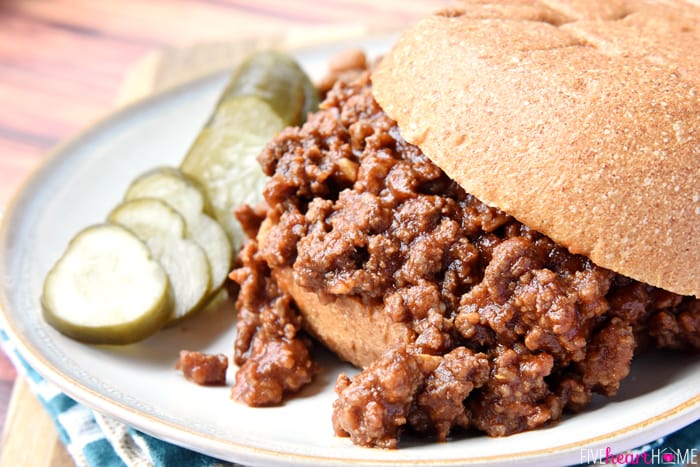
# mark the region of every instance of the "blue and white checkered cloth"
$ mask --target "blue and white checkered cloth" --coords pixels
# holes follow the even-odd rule
[[[51,416],[56,425],[60,437],[78,467],[106,467],[143,466],[166,467],[177,466],[200,467],[227,466],[233,465],[154,438],[86,407],[67,396],[43,378],[27,364],[6,334],[0,329],[0,343],[20,374],[25,376],[31,388]],[[679,467],[697,464],[700,460],[700,420],[687,427],[652,443],[629,452],[629,464],[615,462],[616,467],[636,465]],[[651,453],[678,453],[672,461],[667,461],[660,455],[651,455]],[[590,465],[605,465],[605,459],[601,459],[599,463]],[[646,451],[647,457],[642,457]]]

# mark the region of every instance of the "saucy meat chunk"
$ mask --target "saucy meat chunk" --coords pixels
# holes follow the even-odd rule
[[[213,355],[195,351],[181,350],[176,365],[176,369],[181,370],[186,379],[200,385],[226,385],[226,372],[228,368],[228,357],[223,354],[217,354]]]
[[[334,403],[333,422],[336,434],[340,436],[350,436],[355,444],[393,448],[397,446],[399,435],[405,426],[410,426],[415,432],[436,434],[439,440],[444,441],[453,426],[469,427],[470,417],[463,402],[472,391],[486,382],[489,374],[489,361],[483,353],[476,354],[464,347],[459,347],[440,357],[411,353],[401,348],[389,351],[352,380],[342,373],[335,384],[338,398]]]
[[[269,275],[269,267],[260,258],[256,243],[250,242],[242,250],[240,256],[243,266],[231,273],[231,278],[241,286],[237,301],[238,316],[236,341],[234,347],[234,361],[239,367],[230,396],[251,406],[265,406],[279,404],[286,393],[293,393],[311,381],[319,368],[311,358],[310,341],[301,334],[301,318],[288,295],[279,289]]]

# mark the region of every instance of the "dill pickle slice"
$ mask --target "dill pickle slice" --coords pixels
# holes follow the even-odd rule
[[[186,236],[195,241],[204,251],[210,264],[211,286],[211,292],[218,290],[224,283],[231,268],[233,257],[231,242],[220,223],[207,214],[212,212],[206,191],[201,185],[178,169],[170,167],[161,167],[151,170],[140,176],[130,185],[124,197],[125,201],[154,198],[164,202],[180,214],[186,223]]]
[[[157,168],[136,179],[127,190],[125,201],[109,215],[109,223],[90,227],[76,235],[63,255],[46,276],[42,296],[42,307],[45,320],[63,334],[84,342],[102,344],[128,344],[148,337],[164,325],[173,323],[199,309],[224,282],[232,262],[232,247],[240,245],[243,235],[232,214],[234,207],[243,203],[253,204],[260,200],[265,178],[255,158],[261,149],[277,132],[286,127],[299,124],[318,106],[318,93],[308,77],[292,58],[280,52],[269,51],[254,54],[236,70],[210,118],[186,156],[180,168]]]
[[[243,241],[243,233],[233,215],[234,207],[243,204],[257,204],[262,198],[262,192],[266,179],[256,159],[265,144],[284,128],[302,123],[308,113],[318,105],[317,91],[305,73],[292,58],[280,52],[266,51],[254,54],[238,68],[221,97],[209,121],[201,131],[181,164],[181,170],[204,186],[212,204],[216,218],[224,228],[236,249]]]
[[[211,283],[210,265],[205,252],[200,245],[186,236],[185,221],[182,215],[161,200],[153,198],[142,198],[124,202],[118,206],[107,216],[109,221],[127,228],[139,237],[149,248],[154,257],[158,260],[168,276],[173,294],[174,304],[168,324],[173,324],[201,309],[208,299]]]
[[[85,229],[76,235],[71,241],[62,257],[57,261],[46,276],[41,297],[43,316],[48,323],[64,335],[83,342],[98,344],[128,344],[142,340],[159,330],[168,320],[172,307],[170,283],[166,272],[144,243],[129,230],[113,224],[99,224]]]
[[[215,217],[224,228],[235,246],[240,245],[243,239],[243,234],[233,214],[234,208],[241,204],[256,204],[262,200],[262,191],[266,178],[256,159],[262,148],[285,124],[266,102],[255,96],[240,96],[226,100],[219,106],[222,116],[201,131],[181,169],[204,185],[214,208]]]
[[[241,63],[234,72],[229,83],[221,95],[220,102],[236,96],[257,96],[269,104],[274,112],[279,116],[286,125],[297,125],[305,120],[307,112],[318,105],[318,95],[316,89],[310,79],[296,61],[286,53],[272,50],[265,50],[253,54]],[[218,118],[216,110],[212,119]]]
[[[149,170],[135,178],[130,184],[124,196],[124,200],[128,201],[143,198],[156,198],[165,201],[179,212],[186,220],[202,212],[209,214],[214,212],[206,195],[206,190],[194,180],[183,173],[178,168],[166,166],[160,166]]]
[[[302,124],[307,118],[309,113],[316,112],[318,109],[320,101],[319,91],[310,79],[306,79],[304,83],[304,97],[305,95],[304,105],[302,109]]]

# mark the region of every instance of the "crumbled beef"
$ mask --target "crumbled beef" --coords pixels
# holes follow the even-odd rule
[[[441,357],[430,357],[431,365],[437,363],[436,367],[428,374],[423,387],[417,397],[409,415],[409,423],[412,429],[419,433],[434,433],[439,441],[445,441],[452,428],[456,426],[467,428],[471,423],[471,415],[464,402],[473,390],[480,387],[488,380],[490,369],[489,359],[482,353],[476,353],[464,347],[458,347]],[[427,357],[418,355],[425,361]]]
[[[367,58],[363,50],[358,48],[352,48],[342,51],[331,59],[328,64],[328,72],[322,79],[315,83],[322,97],[325,97],[328,93],[338,81],[351,81],[366,70],[368,66]]]
[[[677,308],[664,308],[652,315],[648,323],[649,334],[658,347],[680,350],[691,349],[700,349],[700,300],[694,300],[685,298]]]
[[[310,342],[301,332],[301,318],[288,295],[279,289],[269,275],[269,266],[261,259],[255,242],[249,242],[242,250],[240,256],[243,266],[231,272],[231,278],[241,286],[236,305],[238,310],[237,331],[234,349],[234,362],[241,366],[236,373],[235,382],[231,392],[232,398],[252,406],[265,406],[279,404],[285,394],[295,392],[311,381],[318,370],[318,365],[311,359]]]
[[[252,238],[256,235],[267,214],[267,207],[265,203],[261,203],[256,206],[251,206],[247,204],[240,205],[235,209],[234,214],[239,223],[244,230],[245,236]]]
[[[228,357],[223,354],[217,354],[213,355],[194,351],[180,350],[179,358],[175,365],[176,369],[181,370],[186,379],[200,385],[226,385],[226,372],[228,368]]]
[[[700,301],[644,285],[599,267],[465,192],[415,147],[403,139],[398,128],[373,99],[368,71],[351,81],[338,81],[304,126],[281,131],[258,158],[269,180],[264,192],[270,223],[263,251],[258,251],[253,238],[241,255],[243,266],[231,276],[241,285],[236,361],[244,365],[237,376],[237,397],[255,402],[257,390],[272,402],[309,380],[315,371],[304,339],[300,339],[302,321],[291,299],[270,279],[270,268],[290,267],[298,285],[324,295],[356,297],[364,303],[381,304],[392,320],[409,326],[415,338],[408,347],[393,349],[352,379],[342,375],[337,381],[333,420],[336,433],[349,436],[357,444],[395,448],[402,430],[433,434],[442,441],[454,427],[478,428],[495,437],[535,428],[558,420],[565,409],[582,410],[595,392],[613,396],[628,371],[634,351],[646,342],[670,349],[700,350]],[[260,382],[260,368],[285,368],[280,386],[270,389]]]
[[[360,445],[393,448],[397,446],[400,430],[407,422],[408,414],[419,390],[424,383],[425,377],[421,369],[417,358],[404,350],[400,349],[388,353],[374,362],[364,371],[351,380],[343,373],[337,378],[336,391],[338,398],[333,405],[333,424],[337,435],[351,437],[353,442]]]
[[[334,404],[333,421],[336,434],[340,436],[350,436],[355,444],[388,448],[396,448],[402,428],[408,425],[416,432],[436,434],[439,440],[444,441],[453,426],[469,426],[469,415],[463,402],[475,387],[479,387],[487,380],[489,372],[489,361],[483,353],[475,354],[465,347],[459,347],[440,357],[411,353],[402,348],[390,350],[352,380],[342,373],[335,384],[338,397]]]
[[[551,420],[559,418],[563,408],[562,400],[552,393],[545,378],[550,374],[554,364],[554,358],[548,353],[533,354],[518,345],[512,348],[499,345],[491,351],[492,367],[491,372],[484,386],[476,396],[467,401],[472,413],[474,426],[493,436],[502,436],[538,427]]]

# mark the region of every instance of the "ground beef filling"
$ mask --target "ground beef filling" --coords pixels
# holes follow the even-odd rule
[[[318,370],[317,364],[311,359],[310,342],[301,331],[301,318],[289,295],[279,289],[270,276],[270,270],[258,251],[256,242],[249,242],[242,250],[239,256],[243,266],[233,271],[230,277],[240,285],[237,302],[238,315],[236,340],[234,346],[234,361],[239,367],[231,394],[232,398],[252,406],[267,406],[281,402],[285,394],[296,392],[311,381]]]
[[[401,431],[407,429],[445,439],[454,427],[476,428],[496,437],[516,433],[557,420],[565,409],[582,410],[594,394],[614,395],[629,369],[635,348],[648,344],[675,349],[700,349],[700,302],[629,280],[575,255],[498,210],[489,207],[461,189],[415,147],[402,138],[398,128],[373,99],[368,72],[351,82],[339,81],[328,94],[319,111],[302,127],[283,130],[258,158],[270,178],[264,193],[273,227],[261,252],[253,239],[241,254],[243,266],[231,276],[241,285],[235,362],[242,366],[237,375],[234,397],[252,405],[275,403],[310,380],[315,371],[299,315],[290,297],[277,288],[270,276],[270,268],[291,267],[299,285],[322,294],[352,296],[367,303],[380,303],[394,321],[407,324],[415,337],[409,347],[393,349],[352,379],[342,374],[337,381],[333,420],[336,433],[364,446],[396,447]],[[245,208],[239,218],[254,232],[261,219]]]

